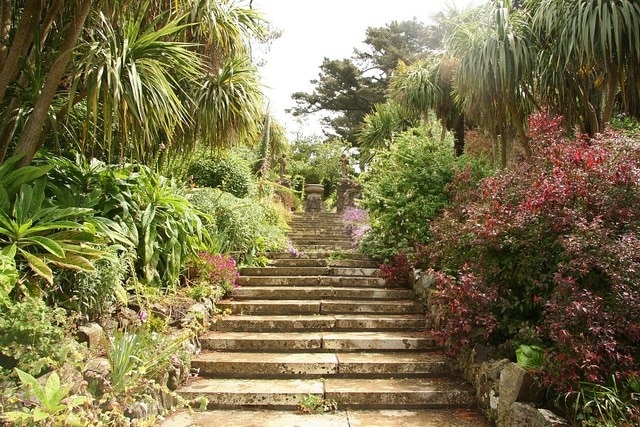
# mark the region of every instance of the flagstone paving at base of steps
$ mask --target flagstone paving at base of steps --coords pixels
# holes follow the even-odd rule
[[[490,425],[477,412],[464,409],[433,409],[431,410],[377,410],[355,411],[339,411],[335,413],[315,414],[299,414],[289,411],[246,411],[241,410],[196,412],[192,414],[181,412],[173,415],[163,423],[163,427],[322,427],[486,427]]]
[[[474,389],[461,379],[453,361],[445,356],[430,336],[423,306],[419,303],[413,290],[404,288],[389,288],[379,276],[377,264],[365,256],[354,252],[344,232],[344,226],[337,214],[295,214],[290,235],[299,252],[268,254],[269,266],[245,268],[241,271],[240,286],[231,297],[218,303],[219,308],[230,310],[232,314],[213,318],[209,331],[200,337],[202,352],[192,359],[192,368],[198,375],[176,392],[187,399],[206,398],[207,407],[204,412],[180,412],[159,423],[161,427],[212,426],[278,426],[385,426],[484,427],[490,425],[475,408]],[[301,414],[296,411],[302,402],[310,399],[337,405],[338,411],[319,414]]]

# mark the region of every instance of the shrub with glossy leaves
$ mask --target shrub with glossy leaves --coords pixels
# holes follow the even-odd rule
[[[429,224],[447,204],[446,186],[453,178],[456,160],[451,139],[441,142],[437,136],[441,133],[436,124],[429,128],[413,128],[397,136],[390,150],[378,152],[369,170],[362,175],[363,191],[362,207],[368,211],[372,228],[363,241],[362,247],[365,252],[379,259],[390,259],[397,253],[410,251],[416,242],[427,242],[430,236]]]
[[[431,270],[431,274],[435,275],[435,289],[432,293],[429,301],[431,308],[429,315],[433,325],[432,335],[451,352],[474,343],[486,341],[492,334],[497,326],[497,320],[491,309],[495,305],[498,298],[496,290],[488,286],[472,273],[465,271],[457,278]]]
[[[389,287],[409,287],[413,278],[413,268],[406,253],[399,253],[391,260],[385,263],[380,266],[380,277],[385,280],[385,284]]]
[[[187,173],[196,185],[200,187],[206,187],[217,188],[230,193],[239,198],[245,197],[250,191],[252,180],[252,175],[251,170],[247,162],[239,158],[228,153],[223,154],[205,156],[195,159],[189,167]]]

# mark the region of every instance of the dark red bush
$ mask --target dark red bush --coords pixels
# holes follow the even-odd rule
[[[494,289],[487,287],[484,283],[471,273],[463,272],[459,279],[431,270],[436,279],[434,292],[430,295],[429,302],[430,309],[429,316],[433,326],[432,335],[450,352],[455,353],[455,349],[468,346],[472,343],[485,341],[490,337],[497,325],[497,321],[491,310],[497,300],[497,295]]]
[[[380,277],[382,277],[388,287],[408,287],[412,280],[413,272],[413,268],[406,253],[398,253],[390,262],[380,265]]]
[[[497,299],[493,304],[478,304],[468,298],[458,298],[474,315],[486,319],[493,315],[498,323],[489,338],[496,343],[505,342],[531,344],[531,338],[547,348],[547,360],[543,377],[547,384],[560,391],[568,391],[581,381],[603,383],[613,375],[623,378],[638,364],[637,356],[640,338],[640,145],[610,132],[590,139],[580,135],[570,139],[564,137],[561,119],[538,114],[531,119],[531,143],[535,151],[534,159],[476,183],[471,175],[459,172],[450,186],[452,203],[432,225],[431,263],[436,269],[463,277],[471,275],[485,292],[494,292]],[[453,315],[444,327],[457,331],[462,320],[462,315]]]

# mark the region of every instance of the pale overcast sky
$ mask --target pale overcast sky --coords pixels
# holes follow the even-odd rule
[[[323,58],[338,59],[350,57],[354,48],[362,48],[367,27],[381,27],[393,21],[411,20],[414,16],[420,21],[427,23],[432,16],[453,2],[449,0],[436,1],[426,0],[323,0],[319,1],[299,0],[253,0],[253,8],[262,12],[268,21],[282,32],[281,37],[273,42],[270,51],[262,58],[266,62],[260,69],[264,82],[267,86],[266,93],[270,102],[270,110],[286,127],[290,135],[301,131],[305,135],[319,133],[319,127],[313,120],[301,129],[299,124],[283,110],[294,106],[291,94],[298,91],[310,92],[313,87],[309,81],[318,77]],[[455,0],[455,6],[462,8],[470,4],[481,4],[484,0]]]

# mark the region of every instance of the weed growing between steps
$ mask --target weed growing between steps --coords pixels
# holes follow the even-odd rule
[[[332,399],[325,399],[317,395],[308,394],[299,401],[298,407],[298,411],[302,414],[316,414],[332,412],[337,412],[338,408],[338,405],[336,401]]]

